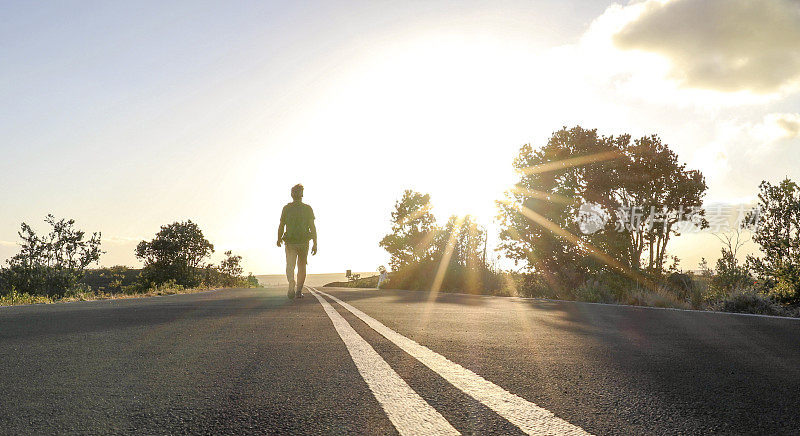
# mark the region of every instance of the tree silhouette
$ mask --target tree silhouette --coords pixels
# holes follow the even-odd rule
[[[201,277],[198,271],[204,260],[214,252],[214,247],[204,236],[197,224],[189,220],[185,222],[176,222],[162,227],[153,240],[149,241],[141,241],[137,246],[135,255],[145,263],[141,278],[147,284],[159,284],[172,280],[183,286],[196,286],[200,283]]]

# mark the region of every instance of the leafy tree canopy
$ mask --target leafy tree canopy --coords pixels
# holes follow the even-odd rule
[[[60,296],[75,288],[79,280],[83,277],[84,269],[98,260],[101,254],[101,233],[95,232],[87,239],[84,231],[75,228],[75,221],[71,219],[56,220],[52,214],[48,214],[44,221],[51,226],[51,231],[45,235],[38,235],[31,226],[23,222],[18,234],[22,240],[20,252],[7,261],[7,268],[0,270],[0,281],[5,288],[13,287],[19,291],[43,295]]]
[[[433,239],[436,233],[436,220],[431,211],[430,195],[417,192],[410,190],[406,190],[401,199],[396,202],[394,210],[391,214],[392,227],[390,232],[380,241],[379,245],[386,250],[391,256],[390,264],[395,271],[402,266],[420,262],[431,258],[433,254]]]
[[[776,185],[762,180],[758,197],[758,212],[747,217],[747,222],[755,224],[753,240],[760,245],[763,256],[748,256],[748,264],[759,277],[770,282],[771,294],[781,302],[792,303],[800,303],[800,187],[794,182],[787,178]]]
[[[189,220],[184,222],[176,222],[162,227],[153,240],[149,241],[141,241],[137,246],[135,254],[137,258],[141,259],[144,263],[143,277],[151,283],[163,283],[170,279],[174,279],[179,284],[185,286],[196,286],[200,280],[197,269],[202,267],[203,261],[214,252],[214,247],[204,236],[197,224]]]
[[[590,272],[610,271],[609,263],[619,263],[634,271],[642,269],[642,254],[648,253],[647,268],[658,273],[663,269],[667,244],[671,236],[680,234],[681,227],[676,225],[691,216],[695,226],[706,226],[701,205],[707,186],[700,171],[690,170],[677,160],[677,155],[655,135],[632,140],[630,135],[605,136],[579,126],[569,129],[565,127],[554,133],[543,148],[535,148],[529,144],[523,145],[513,164],[521,178],[506,201],[500,202],[500,248],[509,257],[530,270],[543,274],[553,286],[574,285],[583,281]],[[581,205],[591,205],[602,219],[602,228],[587,234],[580,229]]]

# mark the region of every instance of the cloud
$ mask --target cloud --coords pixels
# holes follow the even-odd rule
[[[800,114],[796,113],[777,113],[773,114],[766,115],[766,122],[773,124],[776,127],[782,132],[782,137],[788,139],[800,137]]]
[[[0,240],[0,247],[15,247],[19,245],[17,242],[6,241]]]
[[[753,137],[765,143],[772,143],[780,140],[800,138],[800,113],[771,113],[764,116],[763,122],[754,125],[751,129]]]
[[[648,0],[623,7],[610,8],[605,13],[626,17],[625,21],[612,38],[614,46],[622,50],[635,50],[659,55],[670,62],[670,77],[686,87],[727,92],[748,91],[759,94],[767,94],[793,88],[800,84],[800,2],[792,0]]]

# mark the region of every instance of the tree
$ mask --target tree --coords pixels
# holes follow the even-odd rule
[[[740,250],[747,241],[742,238],[741,229],[737,228],[733,232],[714,235],[722,242],[721,255],[716,264],[716,272],[711,279],[711,285],[714,291],[719,295],[724,295],[747,288],[752,286],[754,282],[752,275],[746,265],[740,264],[737,257]]]
[[[162,227],[153,240],[149,241],[141,241],[136,248],[136,257],[143,261],[145,265],[141,277],[146,284],[159,284],[172,280],[183,286],[197,286],[200,282],[199,270],[202,266],[203,261],[214,252],[214,247],[204,236],[199,227],[190,220],[183,222],[176,222]]]
[[[224,253],[225,257],[220,263],[218,270],[222,276],[222,281],[224,286],[235,286],[244,283],[243,276],[243,269],[241,265],[242,256],[237,255],[233,255],[232,251],[230,249]]]
[[[6,262],[8,266],[0,271],[0,281],[3,287],[14,287],[17,291],[53,296],[62,296],[69,290],[74,289],[84,274],[84,269],[98,260],[101,254],[101,233],[95,232],[88,240],[84,231],[75,228],[73,219],[61,219],[57,221],[52,214],[48,214],[44,221],[53,228],[48,235],[38,236],[31,226],[23,222],[18,234],[22,240],[21,251]]]
[[[571,243],[566,235],[552,232],[545,225],[544,220],[567,232],[578,230],[573,219],[578,201],[578,188],[574,172],[556,167],[543,171],[535,170],[553,162],[558,162],[571,155],[576,156],[579,152],[571,145],[596,141],[596,132],[577,130],[568,131],[562,130],[554,134],[544,147],[535,150],[531,144],[523,144],[512,165],[521,174],[520,179],[506,201],[499,203],[500,212],[499,216],[501,228],[498,247],[509,257],[529,271],[542,275],[554,288],[562,288],[578,281],[574,279],[583,254],[578,246]],[[540,218],[539,222],[532,220],[529,214]]]
[[[237,278],[242,276],[243,272],[243,268],[241,266],[242,256],[237,255],[233,255],[232,251],[229,250],[224,253],[225,257],[220,263],[219,268],[220,272],[231,277]]]
[[[552,135],[545,146],[535,150],[529,143],[523,146],[513,164],[521,178],[505,201],[499,203],[501,228],[499,248],[530,271],[540,274],[552,287],[571,288],[583,282],[591,274],[641,270],[642,255],[649,252],[648,268],[658,274],[662,272],[670,237],[679,234],[677,223],[686,220],[686,212],[695,211],[695,220],[699,226],[705,225],[700,207],[706,187],[702,174],[679,163],[675,154],[655,135],[631,141],[630,135],[604,136],[578,126],[570,129],[563,128]],[[586,209],[594,212],[598,228],[588,232],[581,229]],[[631,219],[631,210],[637,213],[636,219]]]
[[[436,233],[435,218],[431,212],[430,195],[420,193],[410,190],[406,190],[401,199],[396,202],[395,209],[391,214],[392,220],[391,232],[380,241],[379,245],[392,255],[390,262],[393,269],[397,270],[403,266],[421,262],[432,257],[433,251],[433,239]]]
[[[794,182],[787,178],[775,185],[763,180],[759,187],[760,191],[757,211],[749,213],[745,222],[754,224],[753,233],[753,240],[760,245],[763,256],[748,256],[747,263],[759,277],[768,282],[771,296],[784,303],[800,303],[800,187]]]
[[[437,259],[448,253],[449,260],[450,264],[458,265],[464,267],[477,268],[483,265],[483,251],[485,240],[485,232],[481,229],[469,214],[463,217],[451,216],[443,229],[437,231],[435,246]]]
[[[641,258],[644,250],[648,253],[647,269],[659,273],[663,271],[667,245],[671,237],[680,235],[680,228],[676,226],[679,222],[693,221],[692,225],[704,228],[708,226],[702,206],[702,199],[707,188],[704,177],[698,170],[687,170],[685,165],[679,162],[677,156],[658,136],[652,135],[629,142],[629,137],[617,142],[623,157],[615,162],[615,173],[613,179],[616,183],[609,191],[610,205],[625,212],[623,216],[616,215],[617,226],[626,225],[630,237],[628,263],[635,269],[641,269]]]

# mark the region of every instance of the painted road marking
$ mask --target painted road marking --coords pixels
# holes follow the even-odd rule
[[[524,432],[531,435],[590,435],[585,430],[557,417],[551,412],[510,392],[437,353],[398,333],[351,305],[329,294],[316,290],[321,294],[332,299],[386,338],[441,376],[454,386],[483,404],[518,427]]]
[[[337,332],[345,344],[359,372],[395,427],[401,435],[435,434],[448,435],[456,435],[460,434],[442,415],[416,393],[325,299],[312,289],[312,293],[318,300],[331,320]]]

